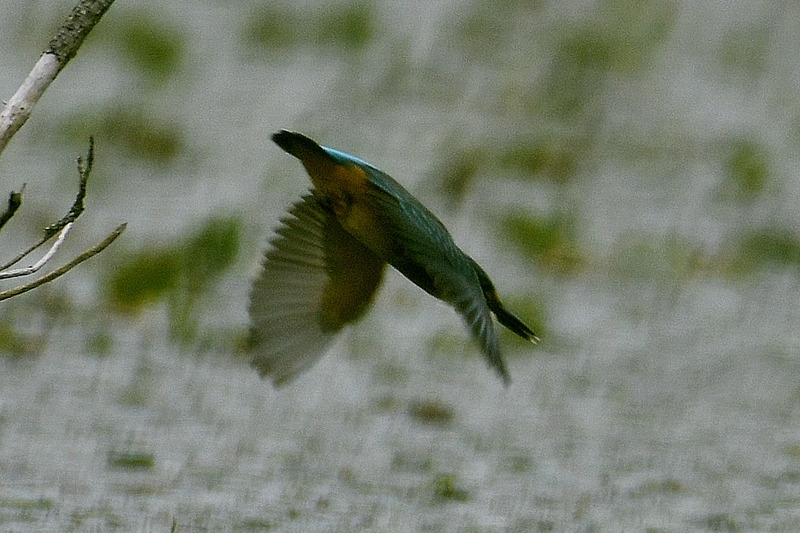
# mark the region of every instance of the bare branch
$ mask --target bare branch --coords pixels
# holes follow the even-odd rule
[[[100,243],[81,254],[65,265],[55,270],[28,284],[2,292],[0,292],[0,301],[14,297],[29,291],[39,286],[49,282],[61,276],[79,264],[99,253],[114,241],[126,228],[126,224],[124,223],[119,226]]]
[[[59,30],[56,36],[52,39],[46,52],[55,55],[59,60],[59,69],[64,67],[72,57],[74,57],[86,37],[112,4],[114,0],[80,0]]]
[[[47,50],[39,59],[16,93],[10,98],[0,113],[0,155],[13,136],[27,120],[39,99],[61,70],[77,52],[86,36],[115,0],[80,0],[50,43]]]
[[[8,101],[0,114],[0,154],[12,137],[27,120],[40,97],[55,78],[59,70],[57,58],[52,54],[45,53],[41,56],[28,76],[18,90]]]
[[[65,239],[74,222],[85,209],[84,202],[88,178],[91,172],[94,158],[94,142],[91,136],[89,142],[89,147],[86,159],[78,158],[79,188],[76,198],[69,212],[62,219],[46,228],[42,239],[8,263],[0,267],[0,280],[29,275],[35,273],[53,257]],[[0,293],[0,301],[13,297],[28,291],[59,277],[77,265],[103,250],[124,231],[126,224],[122,224],[113,231],[103,242],[81,254],[67,264],[28,284]],[[41,259],[29,267],[8,271],[7,269],[44,244],[58,233],[56,241]]]
[[[65,239],[71,228],[73,223],[71,222],[64,227],[53,245],[41,259],[29,267],[6,271],[0,271],[0,280],[29,275],[35,273],[51,259]]]

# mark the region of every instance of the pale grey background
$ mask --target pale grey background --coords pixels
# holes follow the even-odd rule
[[[796,531],[800,526],[800,320],[797,263],[769,264],[738,276],[727,271],[724,256],[740,235],[765,226],[796,235],[800,227],[798,153],[800,134],[800,8],[792,2],[686,1],[668,4],[668,33],[638,65],[598,73],[585,95],[591,108],[568,120],[537,114],[547,80],[559,80],[559,45],[577,29],[595,24],[626,39],[641,29],[624,16],[637,2],[559,2],[377,1],[369,3],[376,34],[366,47],[350,51],[303,41],[286,49],[248,45],[241,35],[261,2],[165,2],[121,0],[114,5],[2,156],[1,195],[27,182],[25,208],[2,237],[5,257],[68,208],[75,194],[74,158],[85,151],[85,134],[64,134],[68,125],[118,106],[139,107],[144,116],[178,126],[184,143],[176,158],[163,164],[126,154],[112,139],[97,136],[97,164],[85,213],[61,258],[87,247],[124,220],[129,229],[111,249],[45,290],[1,305],[0,321],[43,343],[31,357],[0,357],[0,531],[168,531],[174,517],[183,531],[647,531],[728,530]],[[285,126],[373,162],[402,182],[443,219],[463,248],[481,262],[510,301],[543,307],[547,326],[536,349],[503,336],[513,382],[506,390],[481,359],[456,314],[397,275],[390,273],[370,315],[344,335],[318,365],[287,388],[274,391],[235,353],[233,337],[246,326],[247,288],[272,225],[309,183],[299,164],[271,143],[270,134]],[[204,304],[203,327],[219,340],[188,350],[168,341],[165,304],[157,304],[134,316],[108,314],[102,304],[102,276],[113,254],[172,239],[214,213],[235,213],[245,221],[239,261]],[[569,145],[572,134],[588,142],[571,181],[532,180],[489,166],[455,208],[445,200],[436,183],[443,147],[480,147],[491,154],[519,137],[547,135]],[[3,1],[0,5],[0,94],[7,98],[19,85],[73,3]],[[529,261],[501,234],[496,221],[513,206],[540,217],[558,211],[576,214],[576,235],[584,265],[562,275]],[[117,50],[116,34],[132,16],[143,13],[181,35],[184,53],[176,71],[163,83],[150,83]],[[741,202],[725,197],[725,146],[743,137],[766,153],[770,177],[761,195]],[[419,401],[451,412],[452,421],[429,425],[411,413]],[[305,2],[290,8],[315,21],[343,2]],[[112,348],[103,356],[86,349],[96,332],[110,332]],[[149,468],[118,468],[112,460],[120,454],[153,459]],[[464,498],[437,497],[437,480],[451,480]],[[473,40],[462,28],[475,20],[483,32]]]

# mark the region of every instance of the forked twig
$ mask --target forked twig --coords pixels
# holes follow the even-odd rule
[[[79,189],[74,202],[68,213],[58,221],[45,228],[43,237],[37,242],[11,260],[0,266],[0,272],[4,271],[20,261],[32,252],[41,247],[62,229],[67,225],[75,221],[85,209],[84,202],[89,174],[91,172],[94,159],[94,140],[92,136],[89,137],[89,146],[85,162],[80,156],[77,161],[79,177]],[[21,203],[21,195],[22,191],[19,192],[19,202],[13,210],[8,218],[9,220]],[[9,201],[9,210],[5,211],[8,213],[11,206],[11,198]]]
[[[0,301],[22,294],[59,277],[69,271],[74,267],[92,257],[100,252],[113,242],[126,228],[126,222],[119,226],[100,243],[84,252],[65,265],[55,270],[28,284],[2,292],[0,292]]]
[[[68,213],[58,221],[45,228],[42,239],[7,263],[0,267],[0,280],[24,276],[34,274],[54,256],[72,227],[75,220],[82,214],[85,209],[84,203],[88,178],[91,172],[94,159],[94,140],[90,136],[88,152],[85,160],[78,157],[79,189],[74,202]],[[0,301],[19,295],[57,278],[79,264],[95,255],[104,249],[124,231],[126,223],[119,226],[100,243],[79,255],[70,262],[32,282],[0,293]],[[57,239],[44,256],[29,267],[7,270],[12,266],[43,245],[57,234]],[[21,203],[21,192],[12,193],[12,197],[9,201],[9,207],[0,219],[4,223],[13,216]],[[16,193],[17,199],[13,200]]]
[[[63,228],[55,242],[48,252],[38,261],[32,265],[28,267],[11,270],[4,270],[0,271],[0,280],[29,275],[34,273],[50,260],[63,242],[72,226],[72,221]]]

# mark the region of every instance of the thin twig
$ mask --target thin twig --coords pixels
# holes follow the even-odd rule
[[[76,220],[85,209],[84,202],[88,178],[93,166],[94,156],[94,141],[93,136],[89,136],[89,146],[85,162],[80,156],[77,161],[79,177],[79,189],[75,200],[69,212],[62,219],[51,225],[45,228],[45,240],[49,239],[59,231],[66,225]]]
[[[25,188],[25,183],[18,192],[12,191],[9,196],[8,205],[6,210],[0,217],[0,230],[13,216],[22,203],[22,195]]]
[[[28,284],[12,289],[0,293],[0,301],[25,293],[43,284],[51,281],[66,273],[74,267],[92,257],[100,252],[113,242],[126,228],[126,224],[124,223],[119,226],[99,244],[84,252],[65,265]]]
[[[0,280],[30,275],[36,272],[53,257],[56,252],[65,239],[73,224],[72,221],[63,228],[55,242],[50,249],[39,261],[28,267],[6,271],[0,271]]]

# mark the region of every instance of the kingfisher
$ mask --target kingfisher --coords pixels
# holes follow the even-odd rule
[[[497,333],[492,318],[522,338],[534,343],[539,340],[531,329],[504,307],[489,276],[475,261],[460,249],[439,219],[390,176],[364,160],[322,145],[299,133],[283,130],[271,136],[278,146],[301,161],[311,179],[312,186],[280,221],[252,287],[250,304],[252,364],[263,377],[271,377],[275,386],[286,383],[317,361],[342,328],[360,318],[370,306],[388,264],[431,295],[449,304],[462,315],[488,362],[507,386],[511,380],[500,352]]]

